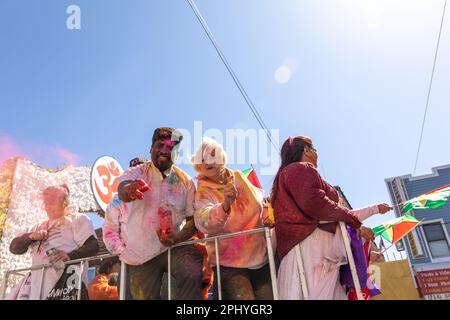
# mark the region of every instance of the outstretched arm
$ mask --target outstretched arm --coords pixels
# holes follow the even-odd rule
[[[388,204],[382,203],[380,204],[367,206],[362,208],[356,209],[351,210],[352,213],[356,215],[361,222],[365,220],[375,214],[383,214],[393,209]]]
[[[136,180],[126,180],[121,182],[118,187],[118,194],[120,199],[125,202],[131,202],[137,200],[142,200],[145,194],[142,194],[150,189],[146,182],[141,179]]]

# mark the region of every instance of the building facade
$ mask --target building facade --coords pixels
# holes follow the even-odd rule
[[[450,204],[446,204],[443,208],[411,211],[407,214],[414,216],[423,222],[418,227],[403,238],[403,245],[407,254],[415,284],[425,299],[450,299]],[[432,168],[432,173],[426,175],[414,177],[411,175],[407,175],[389,178],[385,180],[390,197],[397,217],[401,217],[404,213],[402,209],[402,203],[410,199],[429,192],[442,186],[450,184],[450,164],[443,166]]]

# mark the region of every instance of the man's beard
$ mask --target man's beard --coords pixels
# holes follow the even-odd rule
[[[173,164],[172,159],[169,157],[164,157],[166,158],[162,161],[159,160],[160,156],[160,154],[154,156],[152,156],[152,160],[156,167],[161,171],[165,171],[170,168]]]

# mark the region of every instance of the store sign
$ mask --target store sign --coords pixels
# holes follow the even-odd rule
[[[450,269],[435,269],[437,270],[432,270],[417,272],[417,277],[422,294],[426,300],[450,300]]]

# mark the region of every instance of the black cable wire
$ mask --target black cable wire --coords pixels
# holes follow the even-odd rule
[[[278,152],[280,152],[279,146],[273,141],[271,133],[257,109],[237,76],[221,50],[217,42],[214,37],[201,13],[193,0],[187,0],[190,6],[208,37],[216,50],[220,58],[227,69],[240,92],[250,109],[253,114],[261,127],[265,132],[269,140]]]
[[[429,103],[432,87],[434,76],[436,64],[439,48],[440,42],[443,26],[445,16],[447,0],[445,0],[442,15],[440,27],[435,52],[433,65],[431,75],[428,91],[423,119],[422,122],[421,130],[418,147],[414,167],[413,176],[415,175],[417,167],[420,151],[423,135],[426,119]],[[412,195],[414,195],[414,181],[413,179],[412,188]]]

